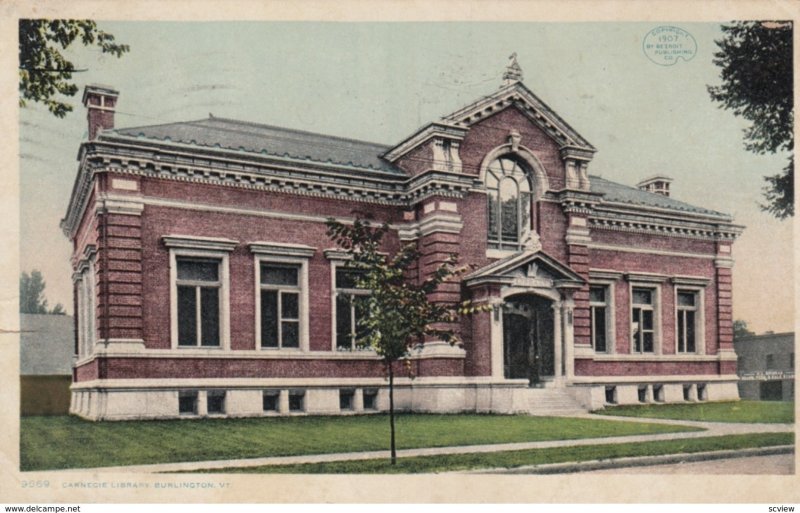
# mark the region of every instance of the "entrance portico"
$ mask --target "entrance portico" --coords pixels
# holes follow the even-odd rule
[[[479,295],[486,297],[492,306],[490,338],[491,350],[491,374],[493,379],[526,382],[532,387],[564,386],[574,377],[573,330],[573,292],[584,285],[584,280],[565,265],[540,251],[524,251],[499,260],[466,276],[466,285],[475,293],[483,289]]]

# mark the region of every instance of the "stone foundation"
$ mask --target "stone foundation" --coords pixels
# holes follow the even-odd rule
[[[233,385],[228,381],[208,380],[202,383],[188,379],[185,383],[172,383],[168,386],[122,386],[107,382],[73,386],[70,413],[89,420],[122,420],[221,417],[244,417],[310,415],[348,415],[384,412],[389,409],[389,391],[385,381],[345,382],[308,385],[270,382]],[[521,380],[470,382],[436,379],[403,380],[395,385],[395,409],[402,412],[453,413],[537,414],[536,404],[530,402],[527,381]],[[612,405],[739,400],[736,381],[718,381],[714,382],[597,384],[569,386],[562,389],[586,411],[597,410]]]

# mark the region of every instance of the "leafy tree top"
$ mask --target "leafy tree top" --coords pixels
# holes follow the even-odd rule
[[[722,27],[724,38],[716,43],[720,50],[714,54],[714,62],[721,70],[722,85],[708,87],[709,95],[724,109],[728,110],[752,123],[744,132],[745,149],[758,154],[793,151],[793,22],[757,21],[739,21]],[[763,190],[768,203],[761,208],[782,219],[794,214],[794,175],[793,155],[781,174],[765,177],[767,184]]]
[[[73,63],[66,59],[60,50],[66,49],[77,39],[85,46],[93,45],[99,47],[102,53],[109,54],[119,57],[130,49],[127,45],[116,43],[113,35],[98,29],[96,23],[91,20],[67,20],[21,19],[19,23],[19,84],[20,96],[19,103],[22,108],[30,101],[42,103],[56,116],[62,118],[69,112],[73,110],[72,106],[58,99],[56,95],[74,96],[79,88],[71,82],[73,73],[83,71],[76,69]]]
[[[20,278],[20,295],[19,304],[21,313],[36,314],[50,314],[65,315],[64,307],[60,303],[48,311],[48,302],[44,294],[46,284],[40,271],[36,270],[32,270],[30,275],[26,272],[22,272]]]

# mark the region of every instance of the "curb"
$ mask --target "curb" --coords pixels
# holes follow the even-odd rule
[[[643,466],[692,462],[755,456],[762,456],[794,453],[794,445],[777,446],[730,450],[711,451],[692,453],[682,453],[657,456],[630,457],[613,459],[534,465],[502,469],[494,468],[470,471],[465,473],[476,474],[552,474],[573,473],[618,468],[633,468]]]

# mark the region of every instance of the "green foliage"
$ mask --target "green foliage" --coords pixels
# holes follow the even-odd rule
[[[40,271],[34,269],[29,275],[23,271],[20,277],[20,313],[37,314],[48,314],[65,315],[63,305],[59,303],[49,311],[47,302],[48,303],[44,295],[46,284]]]
[[[56,95],[74,96],[79,88],[71,82],[73,73],[83,71],[75,68],[74,64],[66,59],[59,49],[67,49],[77,38],[85,46],[93,45],[100,48],[101,52],[119,57],[130,49],[127,45],[116,43],[114,36],[99,29],[93,20],[67,20],[21,19],[19,23],[19,84],[20,96],[19,103],[22,108],[30,101],[42,103],[56,116],[62,118],[69,112],[73,110],[72,106],[58,99]]]
[[[733,111],[734,115],[742,117],[752,123],[744,132],[745,149],[758,154],[793,151],[793,22],[741,21],[722,27],[724,38],[716,42],[719,48],[713,62],[721,68],[722,85],[707,87],[713,101],[720,103],[721,108]],[[764,192],[767,203],[761,207],[781,220],[794,214],[794,173],[793,154],[790,154],[787,165],[781,173],[767,177]]]
[[[229,468],[212,472],[239,473],[300,473],[304,474],[319,473],[420,473],[449,472],[493,468],[515,468],[524,466],[604,460],[623,458],[692,453],[790,445],[794,442],[792,433],[762,433],[758,434],[708,437],[620,444],[591,445],[483,453],[452,454],[435,456],[421,456],[405,458],[397,466],[388,466],[384,460],[378,459],[309,464],[267,466],[243,468]]]
[[[758,401],[733,401],[731,402],[708,402],[688,404],[641,405],[621,406],[610,407],[594,413],[605,415],[614,415],[632,417],[702,421],[713,422],[754,423],[794,423],[794,402]]]
[[[733,321],[733,333],[735,339],[754,335],[755,333],[749,330],[746,321],[739,319]]]
[[[458,256],[453,254],[426,278],[418,279],[416,275],[421,255],[414,244],[403,245],[394,255],[388,256],[382,252],[382,241],[389,228],[386,223],[374,228],[369,221],[358,219],[351,225],[347,225],[330,218],[327,222],[329,237],[352,257],[347,266],[362,271],[357,286],[372,291],[360,305],[363,311],[361,337],[355,342],[362,346],[372,348],[388,364],[409,356],[411,348],[427,335],[455,344],[460,341],[452,330],[440,327],[457,321],[460,315],[466,315],[485,308],[467,301],[454,305],[429,301],[428,295],[436,291],[444,283],[464,272],[466,268],[456,268]]]
[[[389,428],[386,414],[353,416],[319,416],[228,419],[92,422],[69,416],[22,417],[20,421],[20,447],[21,469],[26,471],[62,468],[78,468],[191,461],[198,461],[385,450]],[[400,414],[398,418],[399,440],[404,448],[440,447],[589,438],[694,431],[691,427],[598,419],[463,414],[446,415]]]

